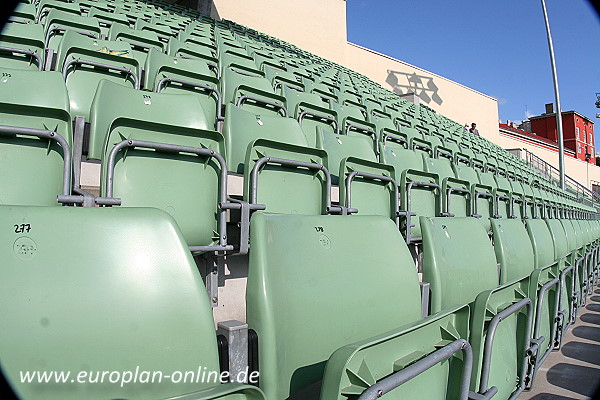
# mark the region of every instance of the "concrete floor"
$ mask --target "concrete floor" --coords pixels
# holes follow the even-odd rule
[[[538,373],[532,390],[521,394],[517,400],[544,400],[591,399],[600,384],[600,288],[596,286],[593,294],[588,299],[586,306],[580,310],[577,320],[564,337],[561,350],[552,353],[545,361]]]

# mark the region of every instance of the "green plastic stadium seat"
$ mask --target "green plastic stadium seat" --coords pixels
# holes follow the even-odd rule
[[[193,31],[188,33],[180,31],[177,38],[179,40],[186,44],[190,44],[206,46],[210,47],[216,50],[216,48],[212,36],[209,32],[203,33],[197,33]]]
[[[177,35],[169,25],[165,25],[166,21],[161,18],[157,19],[155,16],[150,22],[148,22],[141,20],[136,21],[134,28],[137,30],[147,31],[155,33],[158,36],[159,40],[166,44],[171,37],[176,37]]]
[[[200,366],[220,373],[218,350],[211,308],[197,267],[174,220],[160,210],[57,207],[16,207],[0,206],[0,220],[16,224],[26,224],[28,231],[17,235],[7,230],[0,235],[0,242],[14,244],[14,252],[4,260],[7,266],[0,273],[1,288],[10,300],[3,301],[0,310],[1,318],[12,320],[0,334],[0,354],[4,375],[20,398],[36,400],[99,398],[160,399],[186,395],[185,399],[236,399],[261,400],[265,398],[258,388],[244,385],[206,383],[182,379],[179,383],[165,378],[160,384],[128,383],[123,385],[111,383],[80,383],[50,384],[44,387],[20,382],[19,371],[49,370],[78,372],[84,370],[92,374],[96,371],[121,371],[125,380],[125,371],[162,371],[169,374],[174,371],[197,371]]]
[[[257,109],[249,110],[238,107],[231,103],[226,106],[223,134],[225,138],[226,149],[226,156],[230,172],[244,173],[244,164],[248,147],[255,139],[268,139],[273,141],[308,147],[308,143],[304,134],[297,121],[281,116],[274,115],[270,112],[262,113]]]
[[[121,41],[129,43],[131,45],[132,53],[132,57],[137,60],[138,64],[141,66],[145,65],[148,55],[151,50],[156,50],[160,52],[164,51],[166,45],[158,39],[156,33],[149,31],[134,30],[120,23],[113,23],[108,33],[108,39],[114,41]]]
[[[568,329],[574,318],[580,293],[580,283],[577,274],[576,264],[570,256],[571,252],[569,246],[567,234],[560,220],[553,218],[545,220],[553,240],[555,255],[555,260],[560,262],[561,269],[560,272],[559,317],[558,325],[556,330],[558,336],[554,341],[560,346],[564,332]]]
[[[266,212],[273,213],[317,215],[330,213],[331,203],[330,195],[331,189],[331,177],[329,171],[323,167],[327,164],[327,153],[321,150],[263,139],[257,139],[248,145],[244,168],[244,198],[251,204],[262,204],[266,206]]]
[[[38,13],[37,18],[37,23],[44,25],[46,21],[46,18],[50,11],[54,9],[59,10],[70,13],[76,16],[80,14],[80,8],[78,4],[69,2],[53,0],[40,0],[37,6]]]
[[[209,129],[200,104],[195,96],[143,92],[130,89],[104,80],[99,86],[92,107],[89,158],[100,158],[103,164],[101,186],[102,196],[118,198],[122,207],[152,207],[161,209],[172,215],[179,225],[189,246],[224,246],[224,211],[219,206],[219,202],[226,202],[226,184],[223,137],[218,133]],[[183,146],[184,148],[172,148],[150,147],[159,145]]]
[[[92,7],[88,12],[88,16],[97,19],[101,29],[103,37],[106,38],[111,26],[115,23],[119,23],[129,27],[129,20],[125,14],[121,14],[112,12],[108,12],[100,9],[96,7]]]
[[[88,119],[92,100],[100,81],[107,80],[129,87],[138,89],[140,85],[140,67],[138,62],[133,58],[131,46],[127,42],[100,40],[94,39],[80,35],[73,31],[67,31],[59,47],[57,62],[58,69],[62,70],[67,86],[71,107],[71,113],[73,117],[82,116]]]
[[[348,213],[362,215],[380,215],[388,217],[399,225],[399,192],[398,185],[394,178],[395,172],[392,166],[382,164],[350,156],[342,159],[339,171],[339,203],[346,208]]]
[[[42,26],[37,24],[29,24],[11,23],[6,25],[0,33],[0,67],[15,69],[26,69],[43,70],[44,56],[44,35]]]
[[[66,30],[73,30],[80,34],[100,40],[101,31],[97,20],[90,17],[79,16],[53,8],[47,15],[45,29],[45,43],[47,49],[57,50]]]
[[[218,60],[216,57],[216,49],[213,47],[209,47],[204,45],[192,44],[193,43],[187,44],[176,39],[171,38],[167,45],[167,54],[171,56],[179,58],[200,59],[206,62],[211,69],[211,72],[215,78],[220,78],[220,70],[218,66]]]
[[[497,185],[494,172],[490,171],[483,172],[477,169],[477,174],[481,185],[489,190],[488,192],[481,191],[479,196],[474,197],[474,212],[478,215],[481,222],[489,233],[491,230],[491,223],[490,219],[498,216],[496,211],[498,202],[497,195]],[[491,195],[489,197],[487,193]]]
[[[13,23],[11,22],[18,23],[27,24],[34,23],[36,19],[37,12],[35,6],[32,4],[27,4],[24,2],[20,2],[15,8],[12,13],[7,22],[8,23]]]
[[[422,318],[418,278],[409,252],[395,225],[388,218],[375,216],[315,216],[273,215],[257,212],[252,216],[250,262],[246,296],[248,323],[258,336],[260,385],[269,399],[306,398],[323,399],[356,397],[367,388],[394,371],[393,364],[399,370],[417,358],[413,344],[425,355],[455,339],[464,338],[467,331],[465,308],[453,308],[450,313],[423,322],[423,331],[415,322]],[[432,393],[455,392],[459,381],[447,378],[461,369],[460,362],[455,359],[449,364],[442,364],[428,372],[438,378],[432,381],[418,379],[398,388],[394,393],[410,397],[419,388]],[[363,237],[378,237],[377,241],[364,242]],[[369,342],[372,346],[354,344],[355,340]],[[315,328],[320,331],[319,340],[314,339]],[[365,265],[369,265],[369,273],[364,273]],[[353,251],[359,245],[364,251]],[[319,387],[324,375],[323,388]]]
[[[472,215],[472,201],[470,183],[456,178],[452,165],[452,160],[445,157],[432,158],[422,154],[425,171],[438,175],[436,183],[441,187],[442,199],[442,213],[447,216],[467,217]]]
[[[304,90],[304,86],[301,82],[301,79],[291,72],[288,71],[283,67],[277,64],[275,60],[269,61],[263,54],[256,52],[253,55],[254,60],[261,70],[265,72],[265,76],[272,84],[277,94],[283,95],[283,86],[290,86],[300,90]]]
[[[494,193],[496,201],[496,213],[497,217],[502,218],[510,218],[512,215],[512,187],[508,178],[505,175],[498,174],[497,173],[495,177],[497,186]]]
[[[474,361],[471,390],[485,394],[493,385],[499,390],[494,398],[507,399],[523,390],[528,379],[527,367],[530,360],[526,351],[530,347],[531,325],[533,314],[533,301],[528,298],[529,282],[528,277],[499,286],[499,274],[493,247],[482,224],[474,218],[431,218],[421,217],[423,237],[423,280],[431,284],[431,313],[437,312],[451,305],[469,303],[471,308],[471,325],[470,340],[474,353]],[[484,364],[487,353],[490,360],[489,375],[486,380]],[[491,321],[498,323],[495,333],[492,337],[489,328],[495,325]]]
[[[218,89],[220,81],[212,75],[206,62],[198,59],[188,59],[169,56],[153,49],[149,53],[145,68],[145,90],[166,93],[186,93],[196,95],[201,103],[208,121],[212,122],[211,129],[216,128],[218,122],[223,120],[221,114],[222,98]]]
[[[376,163],[377,159],[376,155],[371,146],[371,140],[365,136],[350,136],[337,134],[329,130],[326,130],[319,127],[317,130],[317,138],[316,136],[317,147],[327,152],[328,156],[328,163],[326,166],[331,172],[333,180],[333,184],[338,184],[339,180],[343,179],[339,174],[341,162],[347,157],[351,157]]]
[[[246,109],[258,112],[256,113],[277,115],[282,113],[286,116],[288,116],[285,106],[285,98],[275,94],[273,87],[269,81],[265,78],[264,72],[235,64],[231,64],[222,69],[221,84],[221,92],[223,95],[223,100],[225,104],[232,103],[237,106]]]
[[[64,81],[59,72],[47,72],[20,70],[0,69],[0,172],[0,204],[29,205],[57,205],[57,195],[70,195],[70,172],[71,119],[69,113],[69,104]]]
[[[235,49],[238,51],[230,50],[224,51],[220,51],[219,56],[219,64],[223,72],[227,68],[232,64],[243,67],[249,70],[257,70],[258,68],[253,58],[244,51],[240,49]]]
[[[495,253],[500,269],[500,284],[505,284],[529,276],[535,268],[533,249],[526,228],[520,219],[491,219]]]
[[[400,189],[400,209],[408,214],[401,218],[402,228],[407,242],[419,241],[421,237],[421,228],[418,220],[418,216],[428,216],[432,217],[441,215],[442,209],[441,187],[437,184],[438,176],[424,171],[422,154],[406,147],[410,143],[405,136],[387,132],[382,137],[380,143],[380,159],[382,163],[393,166],[395,174],[395,179]]]
[[[536,305],[536,322],[534,326],[534,333],[535,337],[542,336],[546,339],[540,345],[540,355],[536,361],[536,370],[555,347],[557,319],[559,308],[559,302],[560,285],[559,274],[563,266],[555,258],[554,244],[551,233],[543,219],[526,219],[526,228],[533,247],[536,270],[532,276],[529,296]]]

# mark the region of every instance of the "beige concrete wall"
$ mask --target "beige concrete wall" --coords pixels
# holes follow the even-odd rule
[[[404,94],[409,90],[418,92],[422,102],[438,112],[463,124],[477,122],[481,134],[494,142],[498,136],[498,108],[496,99],[428,71],[351,43],[347,43],[346,0],[308,0],[300,1],[278,0],[212,0],[212,17],[231,20],[285,40],[301,48],[355,70],[363,74],[391,90]]]
[[[346,22],[346,0],[305,0],[301,1],[283,0],[213,0],[211,17],[231,20],[262,32],[279,38],[320,56],[344,65],[347,39]]]
[[[565,156],[565,174],[574,179],[591,190],[591,181],[600,182],[600,167],[571,157]],[[517,138],[499,135],[496,143],[506,149],[519,148],[526,149],[550,164],[558,168],[558,153],[540,146],[517,139]]]
[[[414,92],[419,95],[421,103],[426,104],[437,112],[455,120],[462,124],[476,122],[481,135],[492,141],[496,141],[498,137],[498,105],[496,99],[443,77],[404,62],[348,42],[346,66],[370,78],[384,87],[402,95],[408,92]]]

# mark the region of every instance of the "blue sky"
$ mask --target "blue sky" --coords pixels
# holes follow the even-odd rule
[[[526,107],[530,116],[545,112],[544,104],[554,102],[552,79],[547,42],[540,0],[448,0],[347,0],[348,41],[352,42],[399,59],[455,81],[498,99],[500,120],[520,121],[526,119]],[[598,123],[595,115],[600,112],[595,106],[596,92],[600,92],[600,20],[591,5],[585,0],[546,0],[556,55],[562,109],[577,111]]]

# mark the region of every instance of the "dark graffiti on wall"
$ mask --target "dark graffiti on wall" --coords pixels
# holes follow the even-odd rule
[[[414,93],[419,96],[420,100],[429,105],[432,101],[440,106],[444,102],[438,93],[439,89],[435,83],[432,77],[417,74],[416,72],[408,73],[388,70],[388,74],[386,81],[391,87],[392,91],[398,94]]]

